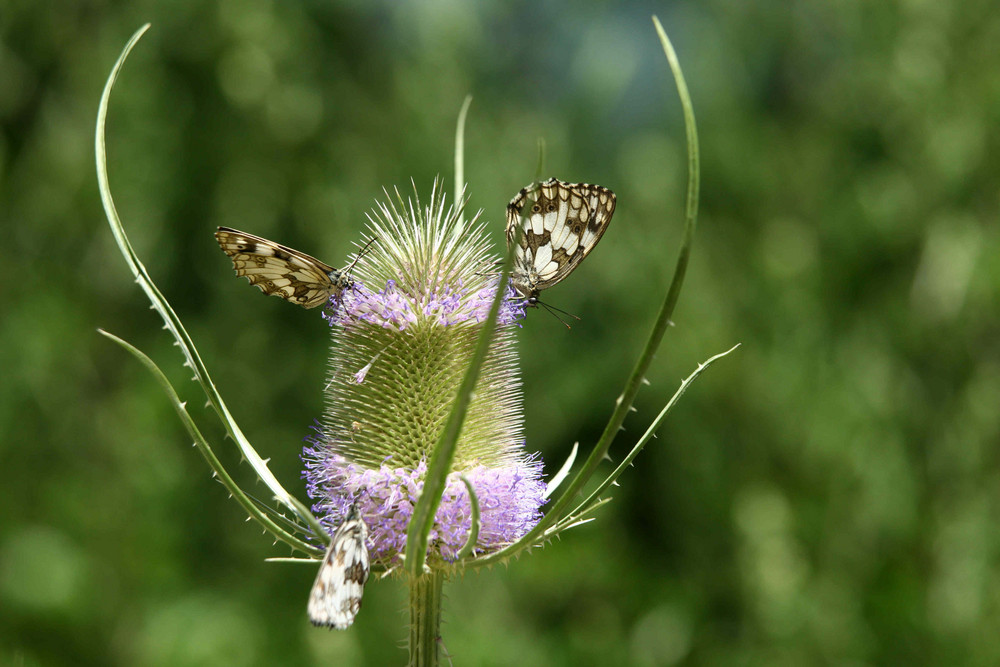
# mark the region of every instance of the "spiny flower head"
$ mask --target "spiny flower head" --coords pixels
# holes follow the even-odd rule
[[[327,528],[335,528],[354,502],[369,528],[372,561],[392,565],[405,550],[407,524],[422,490],[426,466],[449,414],[497,288],[496,263],[478,215],[465,221],[462,207],[447,207],[436,186],[426,210],[413,200],[379,205],[368,218],[374,248],[356,263],[354,285],[344,291],[325,313],[333,335],[325,416],[305,452],[307,487]],[[515,541],[537,522],[544,491],[540,461],[524,452],[522,394],[513,339],[526,305],[508,287],[491,345],[461,432],[451,473],[430,536],[429,566],[454,562],[472,527],[470,497],[458,474],[471,481],[481,508],[481,525],[475,549],[485,553]]]

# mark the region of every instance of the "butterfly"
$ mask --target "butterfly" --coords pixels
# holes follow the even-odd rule
[[[231,259],[237,275],[247,277],[250,283],[260,288],[265,294],[277,296],[308,309],[327,303],[331,297],[337,296],[354,284],[348,274],[350,269],[338,270],[304,253],[252,234],[226,227],[218,227],[215,237],[221,248]]]
[[[367,528],[355,505],[337,530],[321,564],[310,594],[307,609],[310,620],[314,625],[342,629],[348,628],[353,622],[361,606],[363,590],[370,573],[369,557],[366,543]]]
[[[532,184],[522,189],[508,204],[506,235],[508,248],[514,243],[518,226],[523,224],[523,233],[515,253],[512,281],[516,290],[532,306],[537,305],[539,292],[558,283],[573,271],[598,243],[608,226],[615,208],[616,196],[610,189],[597,185],[581,183],[567,183],[551,178],[545,182]]]

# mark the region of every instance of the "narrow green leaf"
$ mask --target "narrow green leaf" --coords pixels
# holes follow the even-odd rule
[[[175,390],[163,372],[150,358],[137,348],[120,338],[104,330],[98,330],[100,334],[120,345],[140,361],[153,375],[163,389],[188,432],[194,440],[196,446],[220,481],[235,499],[241,504],[251,517],[260,523],[264,528],[278,539],[298,550],[319,555],[322,551],[289,533],[258,507],[254,502],[235,482],[218,459],[186,409]]]
[[[524,539],[506,548],[472,562],[471,566],[480,567],[512,557],[524,549],[545,542],[564,530],[583,523],[586,515],[591,514],[599,507],[608,502],[609,498],[601,498],[600,494],[605,492],[632,463],[638,454],[651,439],[666,417],[696,378],[715,361],[733,352],[740,345],[736,345],[731,349],[713,356],[698,366],[688,377],[683,380],[680,386],[627,456],[615,469],[589,496],[542,533],[534,538],[534,542],[526,544]]]
[[[574,443],[570,454],[558,472],[551,478],[546,487],[544,497],[547,498],[555,491],[568,475],[575,461],[579,448],[579,443]]]
[[[739,347],[738,344],[728,350],[711,357],[699,365],[697,369],[684,379],[678,389],[650,425],[646,431],[629,453],[608,477],[581,503],[572,511],[566,515],[571,519],[576,519],[587,511],[588,507],[599,499],[600,494],[606,491],[630,465],[639,453],[653,437],[667,415],[677,403],[695,379],[714,362],[731,353]]]
[[[683,74],[672,47],[658,20],[653,16],[653,21],[665,52],[683,108],[687,138],[689,171],[685,223],[680,249],[672,281],[646,344],[617,402],[616,407],[598,442],[584,464],[552,507],[535,527],[518,542],[499,553],[510,552],[533,543],[553,525],[564,517],[578,494],[604,460],[613,441],[626,417],[643,382],[647,371],[667,329],[672,324],[670,318],[678,300],[689,260],[697,217],[700,178],[697,133],[693,110]]]
[[[130,38],[114,66],[102,92],[97,117],[95,136],[96,166],[100,192],[107,219],[120,250],[137,282],[146,294],[153,307],[164,320],[166,329],[173,335],[185,358],[185,365],[191,368],[211,404],[244,456],[277,499],[308,525],[317,535],[326,537],[326,532],[304,505],[284,489],[270,471],[265,462],[256,452],[237,425],[214,385],[202,360],[179,318],[152,280],[130,244],[112,198],[107,169],[105,129],[111,91],[130,52],[150,25],[146,24]]]
[[[459,112],[456,128],[454,164],[455,174],[455,179],[454,196],[457,201],[461,200],[465,191],[466,185],[464,174],[464,138],[467,115],[473,99],[471,95],[467,95]]]
[[[471,555],[478,538],[481,526],[479,502],[474,489],[471,483],[464,474],[459,477],[466,487],[470,497],[471,515],[471,523],[469,535],[465,544],[458,554],[457,560],[462,561]]]

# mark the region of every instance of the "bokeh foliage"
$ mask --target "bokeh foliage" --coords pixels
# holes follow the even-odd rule
[[[537,137],[547,140],[547,176],[601,183],[620,196],[612,228],[579,272],[545,298],[583,318],[571,331],[534,311],[521,334],[529,448],[541,450],[553,472],[577,439],[587,448],[599,434],[669,280],[683,211],[683,132],[676,97],[648,15],[658,13],[679,51],[698,113],[703,158],[702,217],[687,286],[668,337],[617,450],[619,455],[697,362],[740,341],[744,347],[701,377],[597,521],[515,564],[449,583],[444,640],[457,664],[996,664],[1000,659],[1000,466],[1000,230],[999,224],[1000,17],[991,2],[676,2],[672,3],[330,2],[33,3],[7,0],[0,11],[0,224],[7,246],[0,311],[0,662],[27,664],[399,664],[403,597],[396,583],[372,581],[356,627],[345,634],[314,630],[303,613],[314,568],[261,562],[288,552],[262,538],[209,475],[152,378],[94,330],[105,327],[149,352],[195,405],[202,400],[115,249],[100,210],[93,164],[93,126],[101,85],[126,38],[146,20],[154,24],[127,64],[112,101],[108,129],[109,173],[120,212],[141,257],[184,320],[244,430],[291,489],[299,475],[301,440],[320,413],[328,335],[319,314],[264,297],[235,277],[211,236],[217,224],[246,229],[339,264],[362,235],[365,214],[383,187],[428,191],[436,174],[450,181],[454,118],[466,93],[475,95],[466,134],[471,207],[483,208],[500,246],[504,204],[534,176]],[[245,483],[250,472],[223,446]]]

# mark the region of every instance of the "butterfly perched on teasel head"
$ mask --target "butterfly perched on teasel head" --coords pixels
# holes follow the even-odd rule
[[[247,277],[251,284],[257,286],[267,295],[274,295],[307,308],[311,308],[325,304],[332,297],[338,296],[354,284],[349,275],[350,267],[343,270],[336,269],[307,254],[252,234],[226,227],[218,227],[215,237],[221,248],[231,259],[237,275]]]
[[[355,505],[338,528],[324,557],[310,593],[307,609],[310,620],[314,625],[342,629],[348,628],[353,622],[361,606],[363,590],[370,572],[370,566],[366,542],[367,528]]]
[[[512,280],[515,288],[530,306],[537,305],[539,292],[558,283],[574,270],[596,245],[606,230],[615,209],[616,196],[610,189],[597,185],[581,183],[567,183],[551,178],[544,182],[530,185],[520,191],[508,204],[506,235],[508,247],[515,241],[518,225],[524,225],[519,245],[515,252]]]

